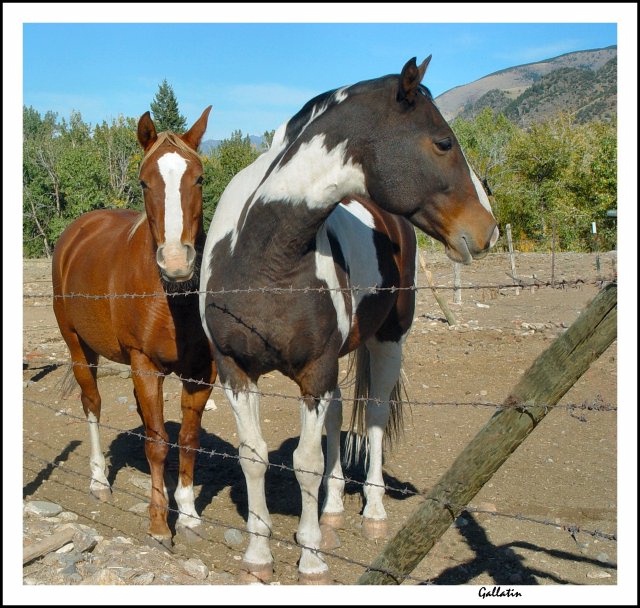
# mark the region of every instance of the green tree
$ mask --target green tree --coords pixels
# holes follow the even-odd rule
[[[501,191],[510,179],[510,173],[507,161],[507,151],[510,143],[519,129],[501,113],[496,115],[492,109],[487,107],[472,120],[456,119],[451,125],[470,165],[476,174],[484,183],[489,185],[492,193]],[[492,203],[492,210],[499,223],[502,223],[502,212],[499,198],[493,198]]]
[[[99,157],[107,172],[108,186],[108,195],[107,206],[114,207],[142,208],[142,196],[138,176],[139,165],[143,157],[143,153],[137,140],[137,123],[136,119],[120,116],[109,125],[105,121],[94,129],[94,140]]]
[[[205,179],[205,185],[203,191],[204,219],[205,228],[207,230],[218,202],[224,190],[232,178],[241,170],[253,162],[261,154],[251,142],[248,135],[243,136],[241,130],[237,130],[232,133],[231,138],[223,140],[217,148],[212,151],[210,155],[204,157]]]
[[[73,112],[69,120],[58,121],[56,115],[49,112],[43,117],[32,108],[23,107],[23,252],[26,257],[50,256],[56,241],[68,224],[82,214],[93,209],[119,207],[142,208],[142,198],[138,181],[138,168],[142,155],[136,136],[137,120],[120,117],[108,125],[104,122],[93,130],[77,112]]]
[[[177,100],[172,87],[168,83],[166,79],[160,84],[156,94],[150,106],[154,121],[158,132],[169,130],[182,135],[186,130],[187,124],[186,118],[180,114]]]
[[[263,133],[261,147],[261,151],[266,151],[270,148],[273,141],[273,138],[275,134],[275,129],[270,131],[266,131]]]

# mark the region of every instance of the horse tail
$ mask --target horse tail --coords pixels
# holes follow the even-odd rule
[[[73,365],[69,365],[65,374],[65,375],[61,381],[61,397],[64,399],[68,398],[72,393],[78,386],[78,384],[73,373]]]
[[[350,356],[348,375],[352,373],[355,367],[354,388],[354,401],[350,423],[345,442],[344,455],[344,464],[357,463],[363,450],[365,455],[365,460],[368,453],[368,446],[365,416],[365,411],[369,395],[371,374],[369,349],[364,345],[360,345]],[[390,414],[384,433],[383,448],[391,450],[402,437],[404,430],[404,403],[408,401],[402,368],[399,376],[391,391],[389,398]]]

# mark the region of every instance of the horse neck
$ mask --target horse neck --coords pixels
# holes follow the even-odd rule
[[[255,191],[252,198],[245,207],[246,223],[252,224],[252,216],[259,216],[271,226],[268,232],[257,221],[255,227],[262,235],[265,245],[274,241],[291,256],[302,255],[307,252],[319,229],[341,199],[348,194],[366,194],[364,173],[361,167],[352,161],[347,152],[347,141],[342,141],[328,149],[324,134],[318,133],[296,146],[295,153],[287,153],[272,169],[267,177]]]

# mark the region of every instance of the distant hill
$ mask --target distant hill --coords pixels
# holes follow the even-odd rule
[[[442,94],[434,100],[445,118],[450,121],[458,117],[471,119],[488,106],[497,112],[502,112],[509,118],[522,126],[541,121],[560,110],[570,111],[579,123],[594,120],[610,120],[616,116],[617,100],[617,46],[574,52],[540,62],[521,65],[499,71],[468,84],[456,87]]]
[[[202,154],[206,155],[210,154],[212,150],[214,150],[221,144],[223,140],[206,140],[201,143],[200,148]],[[251,142],[256,148],[260,148],[264,139],[260,136],[250,135],[249,137]]]
[[[495,72],[468,84],[458,86],[436,97],[435,102],[446,120],[450,121],[458,117],[471,119],[487,107],[504,114],[519,125],[524,126],[543,120],[560,110],[574,113],[577,121],[609,120],[615,117],[617,112],[617,45],[606,48],[573,52],[539,62],[520,65]],[[211,154],[223,141],[211,139],[201,143],[202,154]],[[261,136],[249,135],[252,144],[259,148],[264,140]]]

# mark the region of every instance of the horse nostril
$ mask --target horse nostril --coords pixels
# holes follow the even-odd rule
[[[164,269],[166,265],[165,263],[164,256],[164,246],[159,246],[156,252],[156,260],[159,267]]]
[[[186,244],[185,247],[187,250],[187,262],[189,267],[190,267],[194,264],[196,257],[196,252],[194,247],[190,244]]]

